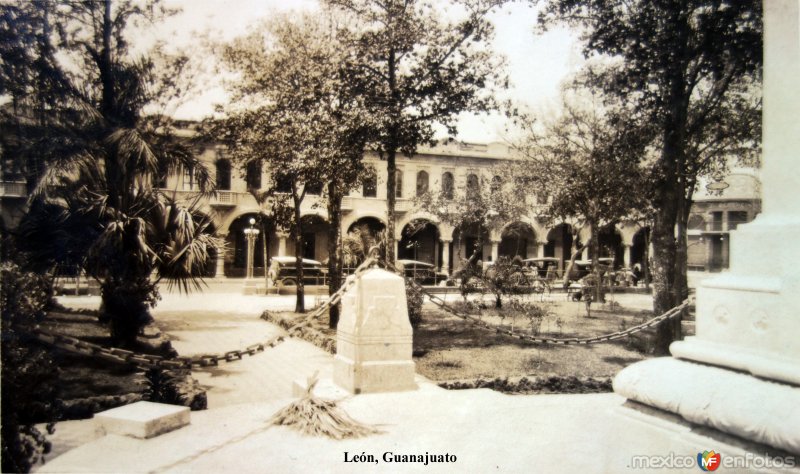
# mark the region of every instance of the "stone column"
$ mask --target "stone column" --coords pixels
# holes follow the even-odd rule
[[[800,233],[800,208],[796,205],[800,174],[795,171],[800,152],[800,121],[796,118],[800,105],[800,89],[796,86],[800,71],[800,0],[764,0],[763,166],[761,174],[764,212],[753,221],[731,232],[730,271],[704,281],[697,291],[696,312],[696,336],[672,344],[670,350],[675,358],[659,358],[631,365],[619,373],[614,382],[615,391],[632,400],[677,414],[690,422],[713,428],[749,441],[800,454],[800,346],[800,318],[797,314],[800,303],[800,246],[790,245]]]
[[[627,244],[625,245],[624,246],[624,268],[628,269],[631,268],[631,254],[632,246]]]
[[[441,271],[449,276],[450,272],[449,273],[450,249],[451,240],[442,240],[441,244],[442,246],[442,262]]]
[[[547,245],[547,241],[543,242],[539,241],[538,243],[537,241],[537,258],[544,258],[545,254],[545,246]]]
[[[498,240],[491,240],[491,254],[492,262],[497,262],[497,261],[499,254],[499,245],[500,241]]]
[[[370,269],[343,295],[341,317],[337,327],[337,353],[334,360],[334,383],[354,394],[364,393],[409,390],[417,388],[414,381],[415,367],[412,357],[412,330],[407,311],[404,278],[381,269]]]
[[[276,233],[279,239],[278,252],[278,256],[286,256],[287,241],[290,233],[284,232],[280,232],[280,231]]]
[[[225,256],[225,250],[224,246],[217,249],[216,264],[215,277],[220,278],[225,276],[224,272]],[[220,238],[224,239],[224,236],[220,236]]]

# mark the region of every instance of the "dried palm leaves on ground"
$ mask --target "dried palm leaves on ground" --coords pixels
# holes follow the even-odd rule
[[[381,433],[377,429],[354,420],[338,406],[336,401],[326,400],[314,397],[313,390],[318,380],[316,374],[309,381],[306,394],[299,400],[292,403],[275,414],[270,420],[272,424],[288,426],[304,434],[316,436],[321,435],[336,439],[356,438]]]

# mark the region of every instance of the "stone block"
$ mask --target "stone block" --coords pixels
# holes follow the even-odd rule
[[[408,318],[404,279],[394,274],[380,269],[372,269],[364,274],[354,286],[349,289],[342,299],[342,313],[337,329],[337,352],[334,362],[334,382],[352,393],[364,393],[409,390],[417,388],[414,382],[415,367],[412,357],[412,343],[413,331]]]
[[[132,404],[97,413],[94,418],[99,427],[107,434],[115,434],[144,439],[151,438],[190,424],[190,409],[186,407],[142,401]]]

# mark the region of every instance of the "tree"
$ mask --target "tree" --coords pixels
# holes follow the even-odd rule
[[[551,219],[575,218],[589,227],[592,236],[584,245],[591,245],[596,286],[595,301],[601,300],[601,283],[599,263],[600,250],[599,233],[601,228],[612,225],[641,208],[646,199],[643,170],[641,166],[650,137],[644,127],[623,119],[627,114],[624,109],[614,104],[604,103],[597,97],[579,88],[564,91],[562,115],[543,126],[544,130],[538,131],[533,125],[526,139],[519,147],[525,159],[517,165],[518,172],[534,189],[550,198],[543,214]],[[569,276],[574,255],[565,273],[565,284]]]
[[[329,289],[332,294],[341,284],[340,241],[341,203],[343,198],[368,172],[362,161],[364,147],[370,131],[359,98],[351,93],[347,51],[332,33],[326,19],[316,19],[306,15],[298,20],[281,18],[224,49],[223,58],[227,65],[240,73],[240,81],[234,85],[235,96],[228,118],[222,122],[225,140],[232,145],[233,156],[241,163],[269,163],[273,184],[261,197],[272,196],[277,207],[288,200],[293,212],[290,223],[295,241],[295,253],[298,271],[296,311],[304,312],[304,294],[302,262],[302,230],[301,207],[310,187],[326,185],[329,220]],[[330,325],[335,328],[338,317],[338,307],[331,310]]]
[[[758,93],[762,55],[762,2],[744,2],[725,0],[636,0],[548,0],[540,20],[542,25],[564,22],[583,28],[585,56],[602,55],[611,59],[609,67],[597,78],[597,87],[633,103],[643,118],[658,126],[659,155],[651,168],[652,204],[655,211],[652,238],[654,249],[654,311],[661,313],[678,304],[687,294],[685,271],[686,247],[685,231],[692,194],[699,176],[744,147],[757,148],[759,126],[751,119],[759,114]],[[656,351],[667,354],[669,342],[680,336],[680,321],[676,318],[672,325],[659,325]],[[743,108],[748,109],[743,117],[731,114]]]
[[[26,254],[28,267],[38,271],[48,271],[61,264],[75,264],[102,283],[103,318],[110,320],[112,338],[116,344],[132,346],[140,329],[152,319],[149,310],[159,299],[157,285],[163,278],[185,291],[199,287],[211,247],[218,247],[218,241],[205,231],[210,221],[198,213],[195,207],[178,205],[173,198],[163,195],[153,184],[164,170],[191,169],[200,190],[210,189],[207,169],[193,156],[190,147],[171,135],[170,121],[160,116],[145,116],[141,110],[156,99],[163,83],[152,62],[147,57],[133,58],[129,55],[125,35],[127,25],[138,20],[155,21],[164,11],[158,8],[158,1],[143,5],[127,1],[115,3],[107,0],[100,2],[76,2],[58,6],[54,10],[54,21],[61,40],[59,54],[69,58],[68,92],[61,101],[48,105],[46,130],[39,134],[45,141],[36,145],[60,152],[50,157],[33,191],[31,209],[20,224],[18,246]]]
[[[443,125],[451,135],[455,135],[455,121],[460,112],[486,112],[499,108],[492,91],[505,86],[506,80],[502,73],[502,62],[488,49],[494,29],[485,16],[506,0],[460,0],[452,6],[465,12],[462,21],[447,23],[440,19],[440,7],[421,0],[326,0],[327,4],[340,9],[356,21],[343,26],[343,32],[353,46],[353,59],[356,69],[352,79],[360,91],[376,125],[375,142],[381,157],[387,160],[387,257],[392,262],[395,258],[396,155],[398,151],[412,157],[419,144],[432,141],[435,124]]]

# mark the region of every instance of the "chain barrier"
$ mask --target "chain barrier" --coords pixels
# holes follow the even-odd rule
[[[157,355],[139,353],[119,348],[103,346],[38,328],[31,333],[38,341],[66,351],[118,363],[131,364],[141,368],[182,369],[190,369],[196,367],[218,366],[221,362],[231,363],[242,359],[246,355],[252,356],[269,348],[275,347],[285,340],[286,336],[282,335],[275,336],[261,343],[249,345],[241,349],[218,353],[201,354],[188,357],[165,358]],[[405,278],[416,290],[429,298],[431,302],[445,311],[467,322],[494,332],[534,343],[567,345],[576,344],[591,344],[623,338],[657,325],[664,321],[679,316],[691,304],[689,299],[661,315],[628,329],[590,338],[559,338],[539,337],[515,332],[486,322],[472,315],[458,311],[447,304],[445,300],[427,290],[414,280]],[[397,273],[402,274],[393,264],[385,261],[378,261],[374,247],[369,256],[328,300],[286,331],[289,337],[326,313],[330,306],[338,304],[345,292],[351,288],[365,272],[378,263]]]
[[[586,338],[563,338],[541,337],[520,333],[516,333],[511,329],[506,329],[486,322],[470,314],[464,313],[448,305],[445,300],[427,290],[417,282],[405,276],[406,281],[412,285],[415,290],[428,297],[431,302],[445,311],[469,323],[497,333],[534,343],[541,344],[566,345],[585,345],[616,340],[645,330],[682,314],[684,310],[690,306],[692,300],[688,299],[677,306],[645,322],[622,331]],[[394,265],[385,261],[380,262],[394,272],[404,276]]]
[[[119,348],[102,346],[76,338],[55,333],[44,329],[39,328],[30,333],[34,338],[43,343],[69,352],[93,357],[117,363],[130,364],[146,369],[156,368],[167,369],[190,369],[194,367],[204,367],[217,366],[222,362],[231,363],[242,359],[246,355],[252,356],[269,348],[275,347],[285,340],[286,336],[282,335],[275,336],[261,343],[249,345],[241,349],[233,350],[222,353],[213,353],[196,355],[189,357],[166,358],[156,355],[139,353]],[[372,266],[378,262],[372,250],[369,257],[360,265],[356,269],[353,275],[347,277],[344,284],[324,303],[286,331],[289,337],[324,314],[330,306],[338,303],[346,291]]]

